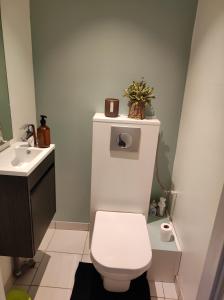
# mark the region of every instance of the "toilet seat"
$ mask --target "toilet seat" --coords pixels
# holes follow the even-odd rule
[[[96,213],[91,248],[91,257],[96,268],[103,274],[108,275],[112,278],[118,274],[124,279],[131,277],[135,278],[139,276],[150,267],[152,256],[152,252],[146,222],[144,215],[136,213],[132,213],[97,211]]]

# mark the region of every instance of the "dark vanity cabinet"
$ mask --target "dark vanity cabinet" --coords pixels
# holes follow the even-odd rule
[[[23,257],[28,257],[30,258],[34,256],[51,221],[55,213],[56,209],[55,180],[55,165],[54,150],[40,164],[30,175],[25,177],[19,176],[0,175],[0,255],[6,256]]]

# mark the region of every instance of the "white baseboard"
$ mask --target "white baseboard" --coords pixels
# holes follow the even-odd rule
[[[50,229],[55,229],[56,228],[55,221],[51,221],[50,225],[49,226]]]
[[[179,300],[184,300],[183,294],[181,289],[178,276],[176,276],[175,283],[175,285],[178,297]]]
[[[66,230],[71,230],[88,231],[89,229],[89,223],[75,222],[59,221],[52,221],[50,225],[50,228],[52,228]]]

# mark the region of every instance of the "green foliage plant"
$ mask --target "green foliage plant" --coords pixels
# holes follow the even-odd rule
[[[144,119],[145,113],[145,106],[149,104],[151,104],[151,100],[156,98],[155,97],[154,92],[154,88],[149,86],[143,79],[140,81],[134,81],[129,85],[127,89],[124,90],[124,94],[123,96],[128,98],[129,113],[129,117],[131,118],[140,119]]]

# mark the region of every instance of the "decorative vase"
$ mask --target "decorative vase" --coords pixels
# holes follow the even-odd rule
[[[128,116],[129,118],[138,119],[144,119],[145,117],[145,104],[141,102],[129,102],[129,112]]]
[[[155,115],[155,111],[151,103],[151,101],[150,101],[147,106],[146,109],[146,115],[149,117],[154,117]]]

